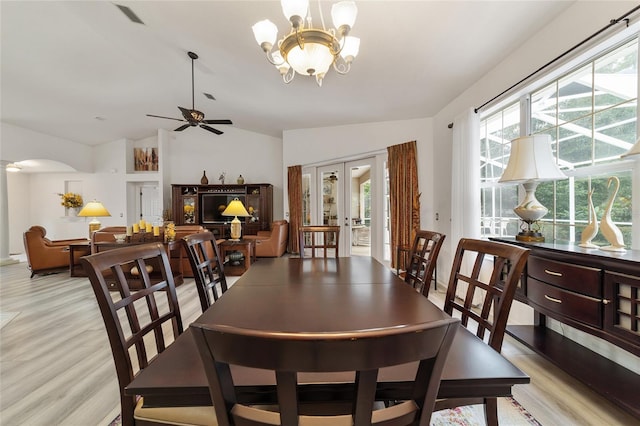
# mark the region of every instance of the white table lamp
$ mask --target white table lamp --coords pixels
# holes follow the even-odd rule
[[[531,225],[546,215],[548,211],[535,197],[535,191],[540,181],[563,179],[567,177],[557,166],[551,150],[551,136],[544,134],[536,134],[515,139],[511,143],[511,153],[508,164],[499,182],[521,182],[526,192],[524,199],[513,211],[528,225],[516,237],[516,241],[543,242],[544,238],[541,233],[536,230],[532,230]]]

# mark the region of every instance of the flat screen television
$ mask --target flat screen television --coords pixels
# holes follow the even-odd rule
[[[223,223],[230,222],[234,218],[231,216],[223,216],[222,213],[233,199],[237,198],[245,204],[245,194],[232,194],[210,193],[205,193],[200,195],[200,224]]]

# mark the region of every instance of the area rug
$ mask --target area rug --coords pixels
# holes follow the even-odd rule
[[[433,413],[430,426],[484,426],[485,424],[483,405],[474,405],[454,408]],[[498,408],[499,424],[502,426],[542,426],[528,411],[513,398],[498,398]],[[122,422],[119,416],[111,422],[108,426],[121,426]]]

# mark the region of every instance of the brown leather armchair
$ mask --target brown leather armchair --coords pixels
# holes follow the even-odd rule
[[[279,257],[283,255],[286,250],[288,241],[288,222],[285,220],[273,221],[271,227],[271,231],[258,231],[257,235],[246,235],[242,237],[245,239],[254,239],[256,244],[256,249],[255,251],[256,257]]]
[[[23,235],[23,240],[29,268],[32,271],[31,278],[36,274],[50,272],[54,270],[69,267],[69,243],[89,242],[86,238],[59,240],[51,241],[45,237],[46,231],[44,227],[40,226],[31,226]],[[75,263],[79,263],[79,258],[86,253],[78,251]]]

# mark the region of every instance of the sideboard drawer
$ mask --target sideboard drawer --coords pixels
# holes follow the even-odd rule
[[[602,298],[601,269],[593,268],[572,264],[550,260],[542,257],[534,256],[530,256],[528,260],[528,275],[540,281],[551,284],[586,295],[601,299]]]
[[[602,300],[586,296],[550,285],[530,277],[527,282],[527,295],[530,303],[538,306],[546,310],[563,316],[598,328],[602,328]]]

